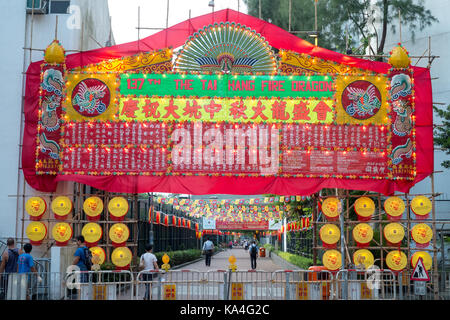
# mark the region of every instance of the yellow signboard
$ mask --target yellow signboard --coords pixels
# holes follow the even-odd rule
[[[243,283],[232,283],[231,288],[231,300],[243,300],[244,298],[244,289]]]
[[[163,286],[163,290],[164,294],[163,296],[163,300],[176,300],[176,285],[174,284],[168,284]]]

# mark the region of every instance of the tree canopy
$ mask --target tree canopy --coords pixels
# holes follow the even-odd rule
[[[421,30],[437,21],[430,11],[423,6],[424,0],[290,0],[243,0],[247,5],[249,14],[258,17],[261,10],[261,18],[286,30],[289,30],[289,2],[291,1],[291,31],[314,31],[315,23],[314,2],[317,1],[317,20],[319,35],[319,46],[346,54],[346,49],[352,49],[353,54],[365,54],[368,46],[371,54],[382,55],[385,51],[385,45],[386,37],[389,31],[395,34],[398,30],[399,11],[402,25],[407,27],[413,39],[417,30]],[[297,35],[308,41],[313,42],[306,32]]]

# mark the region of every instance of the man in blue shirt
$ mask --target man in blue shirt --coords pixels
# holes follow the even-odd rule
[[[74,255],[74,260],[72,264],[77,265],[80,269],[80,271],[88,271],[85,262],[86,257],[85,253],[85,249],[87,249],[84,237],[81,235],[76,238],[77,245],[78,247]]]
[[[32,249],[32,245],[28,243],[24,245],[23,250],[24,248],[24,253],[21,254],[18,259],[18,273],[28,273],[32,271],[32,272],[37,273],[37,271],[35,267],[34,266],[34,262],[33,258],[30,253]]]

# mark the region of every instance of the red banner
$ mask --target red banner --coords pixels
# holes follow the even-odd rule
[[[266,220],[258,221],[239,222],[239,221],[220,220],[216,220],[216,229],[221,230],[268,230],[269,225],[269,221]]]

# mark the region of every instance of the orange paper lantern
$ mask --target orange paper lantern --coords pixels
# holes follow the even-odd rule
[[[58,246],[66,246],[69,240],[72,238],[73,232],[72,228],[68,223],[64,222],[60,222],[55,224],[52,230],[52,235],[54,240],[55,239],[57,247]]]
[[[101,199],[99,197],[93,196],[94,197],[90,197],[85,200],[83,205],[83,209],[89,221],[98,221],[100,218],[100,216],[103,211],[103,203]]]
[[[64,196],[58,196],[52,201],[51,206],[53,212],[56,219],[61,220],[65,220],[72,210],[73,206],[72,202],[68,197]]]
[[[119,247],[120,246],[124,246],[129,237],[130,232],[129,231],[128,226],[122,223],[116,223],[111,226],[109,233],[110,240],[112,241],[113,246]]]
[[[388,245],[393,246],[400,244],[404,237],[405,233],[404,229],[401,224],[397,223],[390,223],[385,226],[383,230],[383,234],[388,243]]]
[[[341,268],[342,265],[341,254],[339,251],[335,250],[327,250],[323,255],[322,260],[323,264],[328,270],[332,271],[336,271]]]
[[[397,273],[403,270],[407,265],[407,258],[404,252],[397,250],[395,250],[388,253],[385,259],[387,265],[389,269],[393,271],[395,273]]]
[[[112,263],[116,266],[116,270],[124,270],[128,269],[132,259],[132,253],[130,249],[126,247],[119,247],[115,249],[114,249],[111,255],[111,259]]]
[[[427,197],[423,196],[417,196],[411,200],[411,208],[414,213],[415,214],[417,219],[421,220],[426,219],[429,217],[429,213],[431,212],[432,208],[432,204],[430,200]]]
[[[363,248],[368,246],[373,237],[373,231],[369,224],[363,223],[358,223],[354,228],[352,232],[354,240],[356,241],[358,247],[363,247]]]
[[[34,245],[39,246],[45,238],[47,234],[47,228],[45,224],[41,222],[34,221],[29,223],[26,229],[26,234],[32,245]]]
[[[335,225],[331,224],[326,224],[321,227],[321,228],[319,232],[320,239],[321,239],[325,248],[336,248],[336,245],[339,240],[341,235],[340,232],[339,228]]]
[[[92,247],[88,250],[90,250],[92,254],[92,260],[93,264],[97,264],[100,265],[104,263],[106,258],[106,254],[104,250],[100,247]]]
[[[39,221],[42,217],[46,211],[47,207],[46,203],[44,199],[40,197],[32,197],[27,200],[27,201],[25,205],[25,209],[28,214],[30,215],[30,219],[34,221]]]
[[[85,240],[87,247],[95,247],[102,237],[103,233],[103,231],[100,225],[96,223],[87,223],[83,228],[81,233],[85,239]]]
[[[405,210],[405,205],[404,201],[400,198],[395,196],[391,197],[389,197],[384,203],[384,209],[386,213],[389,220],[397,221],[397,220],[401,219],[402,216]]]
[[[368,197],[359,197],[355,202],[354,207],[359,221],[366,221],[370,220],[375,210],[375,205],[372,199]]]
[[[332,221],[336,221],[339,217],[339,216],[342,211],[342,207],[341,202],[338,198],[334,197],[329,197],[331,198],[326,198],[323,202],[321,207],[323,213],[327,219],[327,220]]]
[[[433,236],[433,232],[432,230],[427,224],[423,223],[419,223],[414,226],[411,230],[411,235],[413,239],[416,243],[417,248],[424,248],[429,246],[429,242],[430,242]]]
[[[374,257],[372,253],[368,250],[364,249],[358,249],[353,255],[353,263],[357,266],[363,265],[366,270],[374,264]]]

